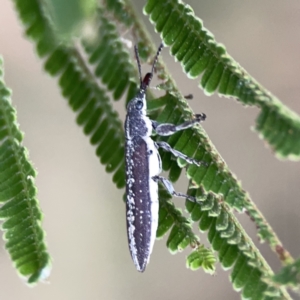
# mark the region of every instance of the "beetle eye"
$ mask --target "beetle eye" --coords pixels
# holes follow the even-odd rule
[[[141,110],[143,107],[143,102],[140,100],[139,99],[136,103],[135,107],[137,108],[135,109]]]

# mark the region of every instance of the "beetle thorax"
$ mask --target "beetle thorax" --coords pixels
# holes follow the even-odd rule
[[[152,132],[152,125],[150,120],[146,114],[146,104],[145,93],[142,89],[136,97],[132,99],[129,103],[127,107],[127,114],[125,124],[125,133],[127,139],[131,139],[135,137],[135,136],[146,137],[150,136]]]

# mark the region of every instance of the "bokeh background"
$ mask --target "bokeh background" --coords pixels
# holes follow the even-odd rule
[[[25,38],[11,0],[0,0],[0,53],[4,58],[5,82],[13,91],[12,101],[18,112],[18,120],[25,135],[24,143],[38,172],[36,182],[39,190],[38,197],[45,216],[44,223],[50,252],[53,258],[53,270],[48,284],[39,284],[33,288],[28,288],[15,273],[1,240],[0,253],[0,265],[1,299],[67,299],[109,299],[240,299],[239,295],[233,291],[228,278],[229,274],[218,267],[215,277],[201,271],[193,272],[185,268],[185,252],[171,256],[165,246],[166,238],[156,242],[149,266],[143,275],[135,270],[128,251],[125,223],[125,207],[122,201],[123,190],[117,190],[96,157],[95,151],[75,122],[75,116],[61,96],[55,79],[49,77],[43,70],[42,63],[35,54],[33,44]],[[194,81],[187,79],[180,67],[168,54],[166,48],[162,55],[183,93],[195,95],[190,103],[196,112],[205,112],[208,116],[204,126],[213,142],[229,166],[278,234],[286,248],[297,258],[300,254],[300,184],[300,173],[299,162],[279,161],[251,129],[258,112],[257,108],[245,108],[235,101],[216,96],[206,97],[197,86],[199,79]],[[226,1],[218,0],[208,1],[190,0],[189,3],[218,41],[225,44],[229,53],[253,76],[288,106],[300,114],[300,2],[296,0],[284,1],[279,0],[249,1],[230,0]],[[267,245],[259,245],[262,252],[275,271],[279,270],[280,264]],[[249,233],[257,244],[254,224],[244,215],[238,215],[241,222],[247,226]],[[155,34],[148,21],[144,17],[157,45],[160,37]],[[135,0],[140,12],[145,1]],[[119,104],[120,113],[124,116],[123,104]],[[177,189],[183,191],[187,186],[179,185]],[[177,199],[175,203],[182,206],[183,201]],[[201,240],[206,243],[206,236],[201,234]]]

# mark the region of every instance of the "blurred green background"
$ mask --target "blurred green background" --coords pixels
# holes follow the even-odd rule
[[[38,197],[45,216],[44,223],[50,252],[53,258],[53,270],[48,284],[39,284],[34,288],[28,288],[18,277],[0,240],[0,265],[1,299],[68,299],[105,299],[109,300],[120,299],[240,299],[239,295],[233,291],[228,278],[229,273],[218,268],[215,276],[208,275],[201,271],[193,272],[185,268],[185,252],[172,256],[165,246],[166,239],[156,242],[149,266],[143,275],[136,271],[129,255],[125,225],[125,207],[122,201],[123,191],[117,190],[94,154],[95,150],[89,143],[79,127],[75,125],[75,116],[61,96],[55,80],[44,73],[42,63],[35,54],[33,44],[25,38],[11,0],[0,0],[0,54],[4,57],[5,81],[13,91],[12,101],[18,112],[18,120],[25,135],[24,143],[30,152],[30,157],[38,171],[37,184],[39,190]],[[231,169],[237,176],[279,236],[286,248],[296,257],[300,255],[300,188],[299,184],[300,172],[299,163],[283,162],[276,159],[254,132],[250,130],[258,113],[256,108],[245,108],[234,101],[216,96],[206,97],[197,86],[199,80],[193,81],[186,78],[181,69],[168,54],[168,49],[164,49],[162,55],[183,93],[195,95],[190,102],[195,111],[207,113],[207,120],[203,126]],[[251,1],[228,0],[200,1],[187,1],[220,43],[224,43],[229,53],[263,85],[299,114],[300,110],[299,96],[300,92],[300,2],[296,0],[284,1],[279,0]],[[279,270],[280,264],[267,245],[259,245],[260,249],[274,270]],[[257,245],[255,225],[244,215],[238,215]],[[157,46],[160,37],[149,27]],[[125,113],[122,102],[118,107],[123,118]],[[137,7],[140,11],[145,1],[136,1]],[[186,186],[184,182],[176,188],[185,192]],[[183,206],[183,200],[173,199],[176,204]],[[206,236],[201,234],[201,240],[206,243]]]

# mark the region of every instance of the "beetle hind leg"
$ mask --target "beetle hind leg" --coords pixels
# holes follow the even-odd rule
[[[195,197],[188,195],[185,194],[180,192],[176,192],[171,182],[167,179],[161,176],[153,176],[152,179],[157,182],[161,182],[165,188],[169,193],[170,195],[178,197],[185,198],[191,202],[200,203]]]

